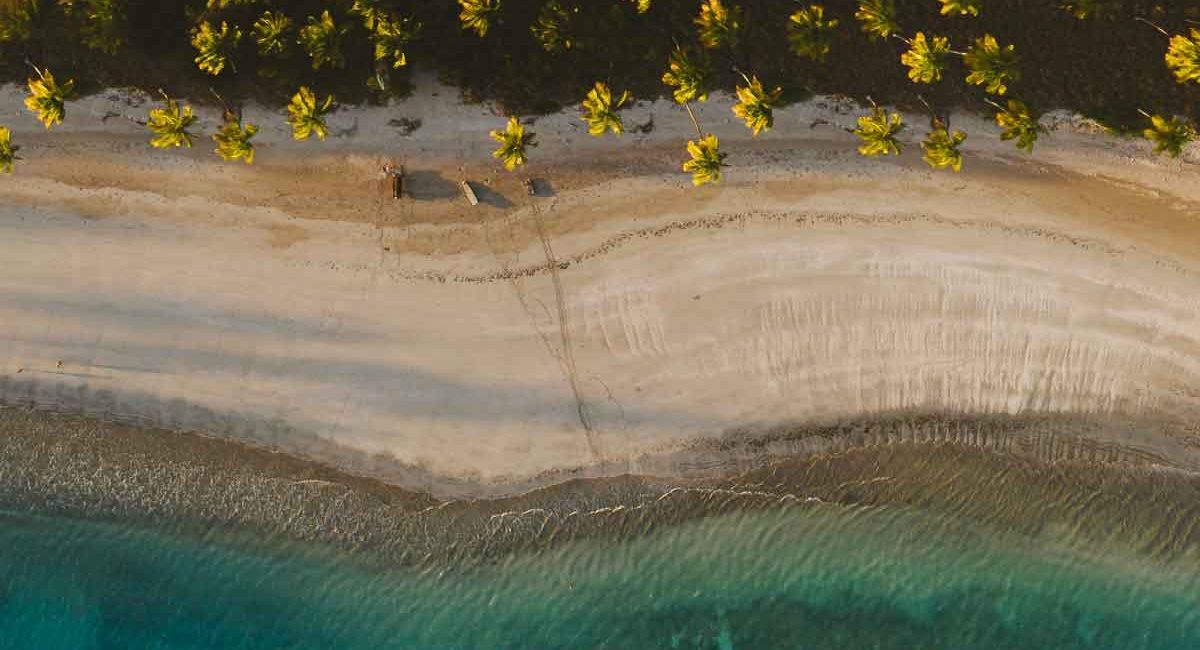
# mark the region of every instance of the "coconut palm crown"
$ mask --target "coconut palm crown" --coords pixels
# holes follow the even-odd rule
[[[214,28],[210,22],[205,21],[193,30],[191,43],[198,53],[194,60],[200,70],[214,76],[221,74],[225,67],[228,59],[242,38],[242,33],[236,25],[231,28],[227,22],[222,21],[219,29]]]
[[[623,125],[621,117],[615,112],[627,103],[631,96],[626,90],[614,101],[612,92],[608,85],[602,82],[596,82],[582,103],[583,113],[582,119],[589,124],[589,134],[596,136],[601,136],[607,131],[611,130],[614,134],[619,135],[623,133]]]
[[[6,127],[0,126],[0,173],[10,174],[13,170],[14,162],[17,158],[17,154],[19,147],[11,143],[11,131]]]
[[[250,141],[258,131],[258,126],[248,123],[243,124],[237,116],[227,112],[225,116],[225,121],[216,134],[212,136],[217,145],[215,152],[224,160],[229,161],[242,160],[248,165],[253,163],[255,152],[255,146]]]
[[[895,113],[889,114],[884,108],[875,107],[871,114],[860,116],[857,121],[858,127],[852,132],[863,141],[857,149],[861,155],[872,157],[887,155],[899,155],[902,147],[897,138],[898,134],[905,128],[901,114]]]
[[[801,56],[818,61],[823,61],[831,49],[832,34],[840,22],[836,19],[825,18],[823,6],[814,4],[796,11],[789,17],[788,28],[788,38],[794,52]]]
[[[1176,116],[1168,118],[1158,115],[1150,116],[1151,126],[1143,131],[1144,136],[1155,145],[1153,151],[1157,154],[1165,154],[1173,158],[1178,157],[1182,152],[1184,147],[1197,137],[1196,129],[1187,119]]]
[[[901,62],[909,68],[908,76],[914,83],[934,83],[940,80],[946,63],[946,59],[950,52],[950,46],[948,37],[933,36],[928,40],[923,32],[917,32],[910,44],[910,48],[901,55]]]
[[[313,135],[322,141],[326,138],[328,131],[325,116],[333,105],[334,97],[328,96],[323,102],[319,102],[316,96],[310,88],[302,86],[292,98],[288,106],[288,121],[292,127],[294,140],[306,140]]]
[[[1178,35],[1171,37],[1165,59],[1167,65],[1179,83],[1194,82],[1200,83],[1200,29],[1192,28],[1190,32],[1190,36]]]
[[[493,157],[502,161],[506,169],[510,171],[527,162],[527,148],[536,146],[535,133],[526,133],[524,127],[515,116],[510,116],[504,131],[494,130],[488,134],[501,145],[493,153]]]
[[[287,33],[291,28],[293,21],[280,11],[266,11],[253,23],[253,34],[259,54],[266,56],[282,54],[286,50],[287,44]]]
[[[43,124],[47,130],[63,121],[65,115],[65,102],[72,96],[74,88],[74,80],[68,80],[60,85],[49,70],[34,69],[38,72],[38,79],[28,79],[28,86],[30,93],[25,100],[25,105]]]
[[[726,7],[721,0],[704,0],[700,8],[700,13],[694,21],[699,30],[699,41],[705,47],[711,49],[723,47],[734,47],[737,42],[738,32],[741,26],[742,9],[738,6]]]
[[[979,16],[982,4],[982,0],[940,0],[942,5],[940,13],[943,15],[956,15],[961,16],[966,15]]]
[[[721,170],[725,165],[724,161],[727,154],[720,152],[718,139],[715,135],[709,134],[695,141],[688,140],[687,147],[690,159],[682,164],[683,171],[691,173],[694,187],[710,183],[720,182]]]
[[[707,58],[701,53],[694,59],[681,49],[677,48],[670,55],[668,70],[662,76],[663,83],[673,88],[673,99],[680,104],[685,104],[691,101],[705,102],[708,97],[708,86],[709,74]]]
[[[313,71],[326,66],[337,68],[343,67],[345,62],[341,49],[341,42],[348,29],[344,26],[338,26],[328,10],[324,10],[320,17],[309,16],[306,25],[299,30],[299,41],[311,59]]]
[[[469,29],[475,31],[478,36],[483,37],[487,35],[493,18],[500,8],[500,0],[458,0],[461,8],[459,18],[463,29]]]
[[[866,33],[871,40],[885,39],[898,32],[899,28],[896,17],[895,5],[893,0],[862,0],[859,4],[854,17],[860,22],[862,31]]]
[[[924,153],[923,160],[931,167],[935,169],[949,168],[956,172],[960,171],[962,166],[962,155],[959,148],[967,136],[964,132],[957,130],[951,132],[946,124],[940,120],[934,119],[933,128],[927,137],[921,144]]]
[[[1040,135],[1046,131],[1037,118],[1023,101],[1012,99],[1007,102],[1007,107],[997,112],[995,116],[996,123],[1002,130],[1001,139],[1005,141],[1015,140],[1016,148],[1031,154],[1035,144]]]
[[[376,19],[372,39],[374,46],[375,61],[391,61],[392,68],[399,68],[407,65],[407,45],[420,34],[421,25],[410,18],[387,14]]]
[[[976,40],[974,45],[965,54],[964,61],[970,72],[966,79],[968,83],[985,87],[986,92],[997,95],[1004,95],[1007,91],[1007,84],[1020,79],[1020,73],[1017,67],[1018,61],[1013,44],[1001,47],[993,35],[988,34]]]
[[[160,108],[154,108],[149,111],[147,126],[156,136],[150,140],[150,144],[156,148],[186,147],[191,148],[194,136],[188,131],[189,127],[196,122],[197,118],[190,105],[180,106],[179,102],[164,95],[165,106]]]
[[[738,86],[735,91],[739,101],[732,107],[732,111],[738,118],[742,119],[755,137],[761,132],[770,129],[773,125],[773,107],[783,91],[778,87],[769,92],[765,90],[760,80],[756,76],[749,80],[748,86]]]

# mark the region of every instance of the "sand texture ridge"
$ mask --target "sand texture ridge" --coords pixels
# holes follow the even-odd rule
[[[544,143],[530,172],[546,191],[531,200],[514,177],[487,164],[486,130],[501,123],[480,107],[448,106],[420,93],[408,106],[340,111],[329,148],[294,143],[268,128],[255,168],[224,166],[201,151],[178,154],[143,150],[133,125],[105,115],[136,110],[126,101],[94,97],[72,108],[89,115],[54,150],[32,124],[15,124],[31,163],[0,183],[0,401],[255,441],[393,479],[410,470],[502,487],[563,470],[609,474],[645,471],[657,456],[695,447],[696,441],[911,413],[975,416],[1052,415],[1101,423],[1088,435],[1151,453],[1161,464],[1200,470],[1200,178],[1191,163],[1153,161],[1143,145],[1090,132],[1067,116],[1032,158],[1011,153],[986,123],[956,117],[972,134],[962,175],[929,173],[913,151],[888,162],[857,159],[851,135],[815,122],[852,123],[842,104],[823,99],[779,111],[776,132],[752,142],[729,117],[727,97],[705,107],[734,164],[720,186],[694,190],[677,170],[686,120],[666,103],[643,103],[630,111],[630,122],[654,119],[655,131],[621,140],[590,141],[575,115],[548,116],[533,125]],[[376,164],[390,156],[412,172],[412,196],[396,203],[387,197]],[[387,132],[387,116],[421,116],[423,127],[406,138]],[[455,192],[463,176],[477,180],[484,205],[470,210]],[[16,92],[0,97],[0,114],[17,113]]]

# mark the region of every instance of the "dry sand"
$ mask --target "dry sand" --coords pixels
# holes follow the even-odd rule
[[[1130,446],[1153,450],[1179,468],[1200,470],[1200,176],[1191,162],[1154,160],[1144,144],[1093,132],[1084,121],[1056,115],[1054,131],[1030,158],[997,141],[995,127],[965,115],[955,121],[968,132],[966,169],[959,175],[927,171],[914,144],[899,160],[862,160],[855,155],[849,107],[828,98],[778,111],[776,130],[752,141],[718,96],[699,115],[720,137],[733,165],[720,186],[694,189],[678,169],[689,122],[667,103],[643,103],[627,113],[627,123],[654,121],[653,133],[593,141],[573,113],[536,120],[540,142],[530,171],[553,195],[530,201],[515,177],[489,163],[487,130],[503,124],[484,107],[453,105],[453,92],[430,82],[413,99],[389,109],[342,110],[327,143],[291,143],[281,115],[248,108],[248,119],[265,124],[255,167],[220,163],[204,140],[193,151],[152,152],[134,118],[146,111],[126,92],[71,103],[65,127],[46,135],[21,109],[18,89],[0,90],[0,118],[24,147],[18,174],[0,179],[0,399],[250,439],[347,465],[364,452],[447,476],[509,485],[545,472],[604,464],[605,472],[640,471],[639,458],[738,430],[820,424],[908,410],[968,414],[1061,413],[1145,423],[1102,432]],[[407,164],[414,198],[392,202],[377,171],[386,158]],[[485,205],[469,209],[454,186],[464,176],[478,181]],[[404,138],[387,121],[399,117],[422,119],[421,129]]]

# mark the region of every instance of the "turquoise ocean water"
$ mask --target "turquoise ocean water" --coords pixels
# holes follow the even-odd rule
[[[576,541],[542,553],[471,568],[417,571],[374,569],[331,552],[280,542],[231,542],[216,534],[203,539],[110,524],[12,514],[0,515],[0,647],[44,650],[242,648],[296,649],[607,648],[630,650],[664,648],[765,649],[981,649],[1196,650],[1200,645],[1200,568],[1078,548],[1052,541],[988,534],[912,512],[799,507],[776,511],[722,515],[619,542]]]

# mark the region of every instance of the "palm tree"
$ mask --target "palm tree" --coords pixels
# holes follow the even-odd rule
[[[349,11],[363,19],[364,28],[371,32],[375,31],[378,22],[386,16],[388,12],[382,5],[381,0],[354,0],[354,1]]]
[[[897,138],[898,134],[905,128],[901,114],[895,113],[888,113],[885,109],[875,106],[871,114],[858,117],[858,127],[852,132],[862,140],[862,144],[858,147],[858,151],[862,156],[875,157],[885,155],[899,155],[902,147]]]
[[[789,17],[788,30],[788,38],[794,52],[802,56],[818,61],[823,61],[831,48],[832,33],[839,23],[838,19],[825,19],[823,6],[814,4],[798,10]]]
[[[899,28],[896,17],[895,5],[893,0],[861,0],[854,17],[861,23],[861,30],[866,33],[872,41],[882,38],[886,39],[897,32]]]
[[[25,106],[34,113],[47,129],[62,122],[65,116],[65,102],[72,96],[74,87],[74,80],[69,80],[59,85],[49,70],[42,70],[34,67],[40,78],[27,80],[30,94],[25,100]]]
[[[216,134],[212,136],[217,145],[215,151],[223,160],[232,161],[241,159],[248,165],[253,163],[255,148],[250,141],[258,131],[258,126],[249,123],[243,124],[239,117],[232,113],[227,111],[224,117],[224,123]]]
[[[281,11],[266,11],[253,23],[253,33],[260,55],[266,56],[283,54],[287,46],[286,35],[294,22]]]
[[[695,59],[690,58],[685,51],[677,47],[672,53],[669,60],[669,67],[662,77],[663,83],[673,88],[673,99],[681,105],[693,101],[705,102],[708,97],[708,89],[709,73],[707,57],[700,52]]]
[[[193,30],[191,43],[198,53],[194,61],[201,70],[213,76],[219,75],[225,67],[228,58],[239,43],[243,33],[235,26],[231,28],[227,22],[222,21],[219,31],[213,28],[211,22],[205,21]]]
[[[933,36],[929,41],[923,32],[917,32],[913,39],[909,40],[910,49],[901,55],[901,62],[909,68],[908,76],[914,83],[933,83],[940,81],[947,57],[951,51],[948,37]]]
[[[1153,151],[1157,154],[1165,154],[1173,158],[1178,157],[1182,152],[1184,147],[1197,138],[1196,128],[1185,118],[1174,116],[1168,119],[1158,115],[1151,116],[1142,111],[1150,120],[1152,125],[1143,131],[1144,136],[1155,144]]]
[[[720,182],[721,170],[725,165],[726,154],[720,152],[718,138],[711,133],[695,141],[689,140],[687,144],[687,150],[690,156],[690,160],[684,162],[682,167],[683,171],[691,173],[694,187],[710,183]]]
[[[929,166],[935,169],[949,168],[956,172],[960,171],[962,166],[962,155],[958,147],[965,141],[967,135],[963,132],[957,130],[950,132],[946,123],[935,117],[932,122],[932,130],[921,145],[925,153],[923,159]]]
[[[996,123],[1002,130],[1001,137],[1003,141],[1015,140],[1018,149],[1031,154],[1038,137],[1047,130],[1040,123],[1038,118],[1024,102],[1014,99],[1010,99],[1005,107],[992,103],[999,110],[995,116]]]
[[[1182,35],[1175,35],[1170,38],[1168,50],[1165,55],[1165,62],[1179,83],[1194,82],[1200,83],[1200,29],[1192,28],[1190,32],[1190,37]]]
[[[408,44],[419,35],[421,25],[410,18],[388,14],[380,17],[375,21],[375,27],[371,37],[374,43],[374,55],[376,61],[384,61],[391,60],[393,68],[400,68],[407,64],[406,52]]]
[[[985,86],[986,92],[997,95],[1004,95],[1007,90],[1007,84],[1020,79],[1020,73],[1017,68],[1018,58],[1014,53],[1015,45],[1001,47],[993,35],[987,34],[977,40],[964,56],[964,61],[970,72],[966,79],[968,83]]]
[[[556,0],[549,0],[539,11],[537,18],[530,28],[531,32],[546,52],[558,52],[571,49],[573,45],[573,41],[567,33],[571,18],[571,13],[578,13],[578,7],[569,10]]]
[[[526,133],[524,127],[515,116],[510,116],[504,131],[494,130],[488,134],[501,145],[493,152],[493,157],[502,160],[505,168],[510,171],[521,165],[525,164],[527,160],[527,148],[537,146],[534,132]]]
[[[736,44],[742,13],[741,7],[735,6],[728,8],[719,0],[704,0],[700,8],[700,12],[694,23],[698,26],[700,43],[705,47],[711,49],[722,47],[733,48]]]
[[[636,5],[637,13],[642,14],[648,12],[652,5],[652,0],[632,0]]]
[[[294,140],[306,140],[312,135],[316,135],[318,139],[324,140],[328,132],[325,116],[332,106],[334,100],[333,96],[328,96],[324,102],[319,103],[313,91],[307,87],[301,87],[292,98],[288,107],[288,120],[293,129]]]
[[[185,147],[190,148],[193,143],[193,135],[187,130],[197,119],[190,105],[181,106],[177,101],[170,98],[164,93],[165,108],[154,108],[150,110],[147,125],[156,135],[149,141],[154,148]]]
[[[347,30],[345,26],[337,27],[329,10],[324,10],[319,18],[314,16],[309,16],[306,25],[299,30],[299,41],[311,58],[313,70],[318,70],[327,65],[337,68],[343,67],[345,62],[341,49],[341,41]]]
[[[459,17],[463,29],[472,29],[481,37],[486,37],[493,17],[500,10],[500,0],[458,0],[461,7]]]
[[[739,100],[732,108],[733,113],[744,121],[747,127],[751,129],[753,136],[757,137],[760,132],[770,129],[773,125],[773,106],[779,99],[783,89],[777,87],[773,91],[767,92],[758,78],[756,76],[748,80],[748,86],[736,86],[736,93]]]
[[[941,15],[956,15],[961,16],[966,15],[979,16],[982,3],[982,0],[938,0],[942,3]]]
[[[11,144],[11,131],[6,127],[0,126],[0,173],[11,174],[13,170],[14,161],[18,159],[17,153],[21,147]]]
[[[615,102],[612,92],[608,85],[598,81],[589,92],[581,105],[584,111],[583,120],[589,124],[589,133],[594,136],[602,136],[607,130],[611,130],[614,134],[619,135],[623,133],[623,125],[621,117],[616,113],[631,97],[627,90],[623,92]]]

